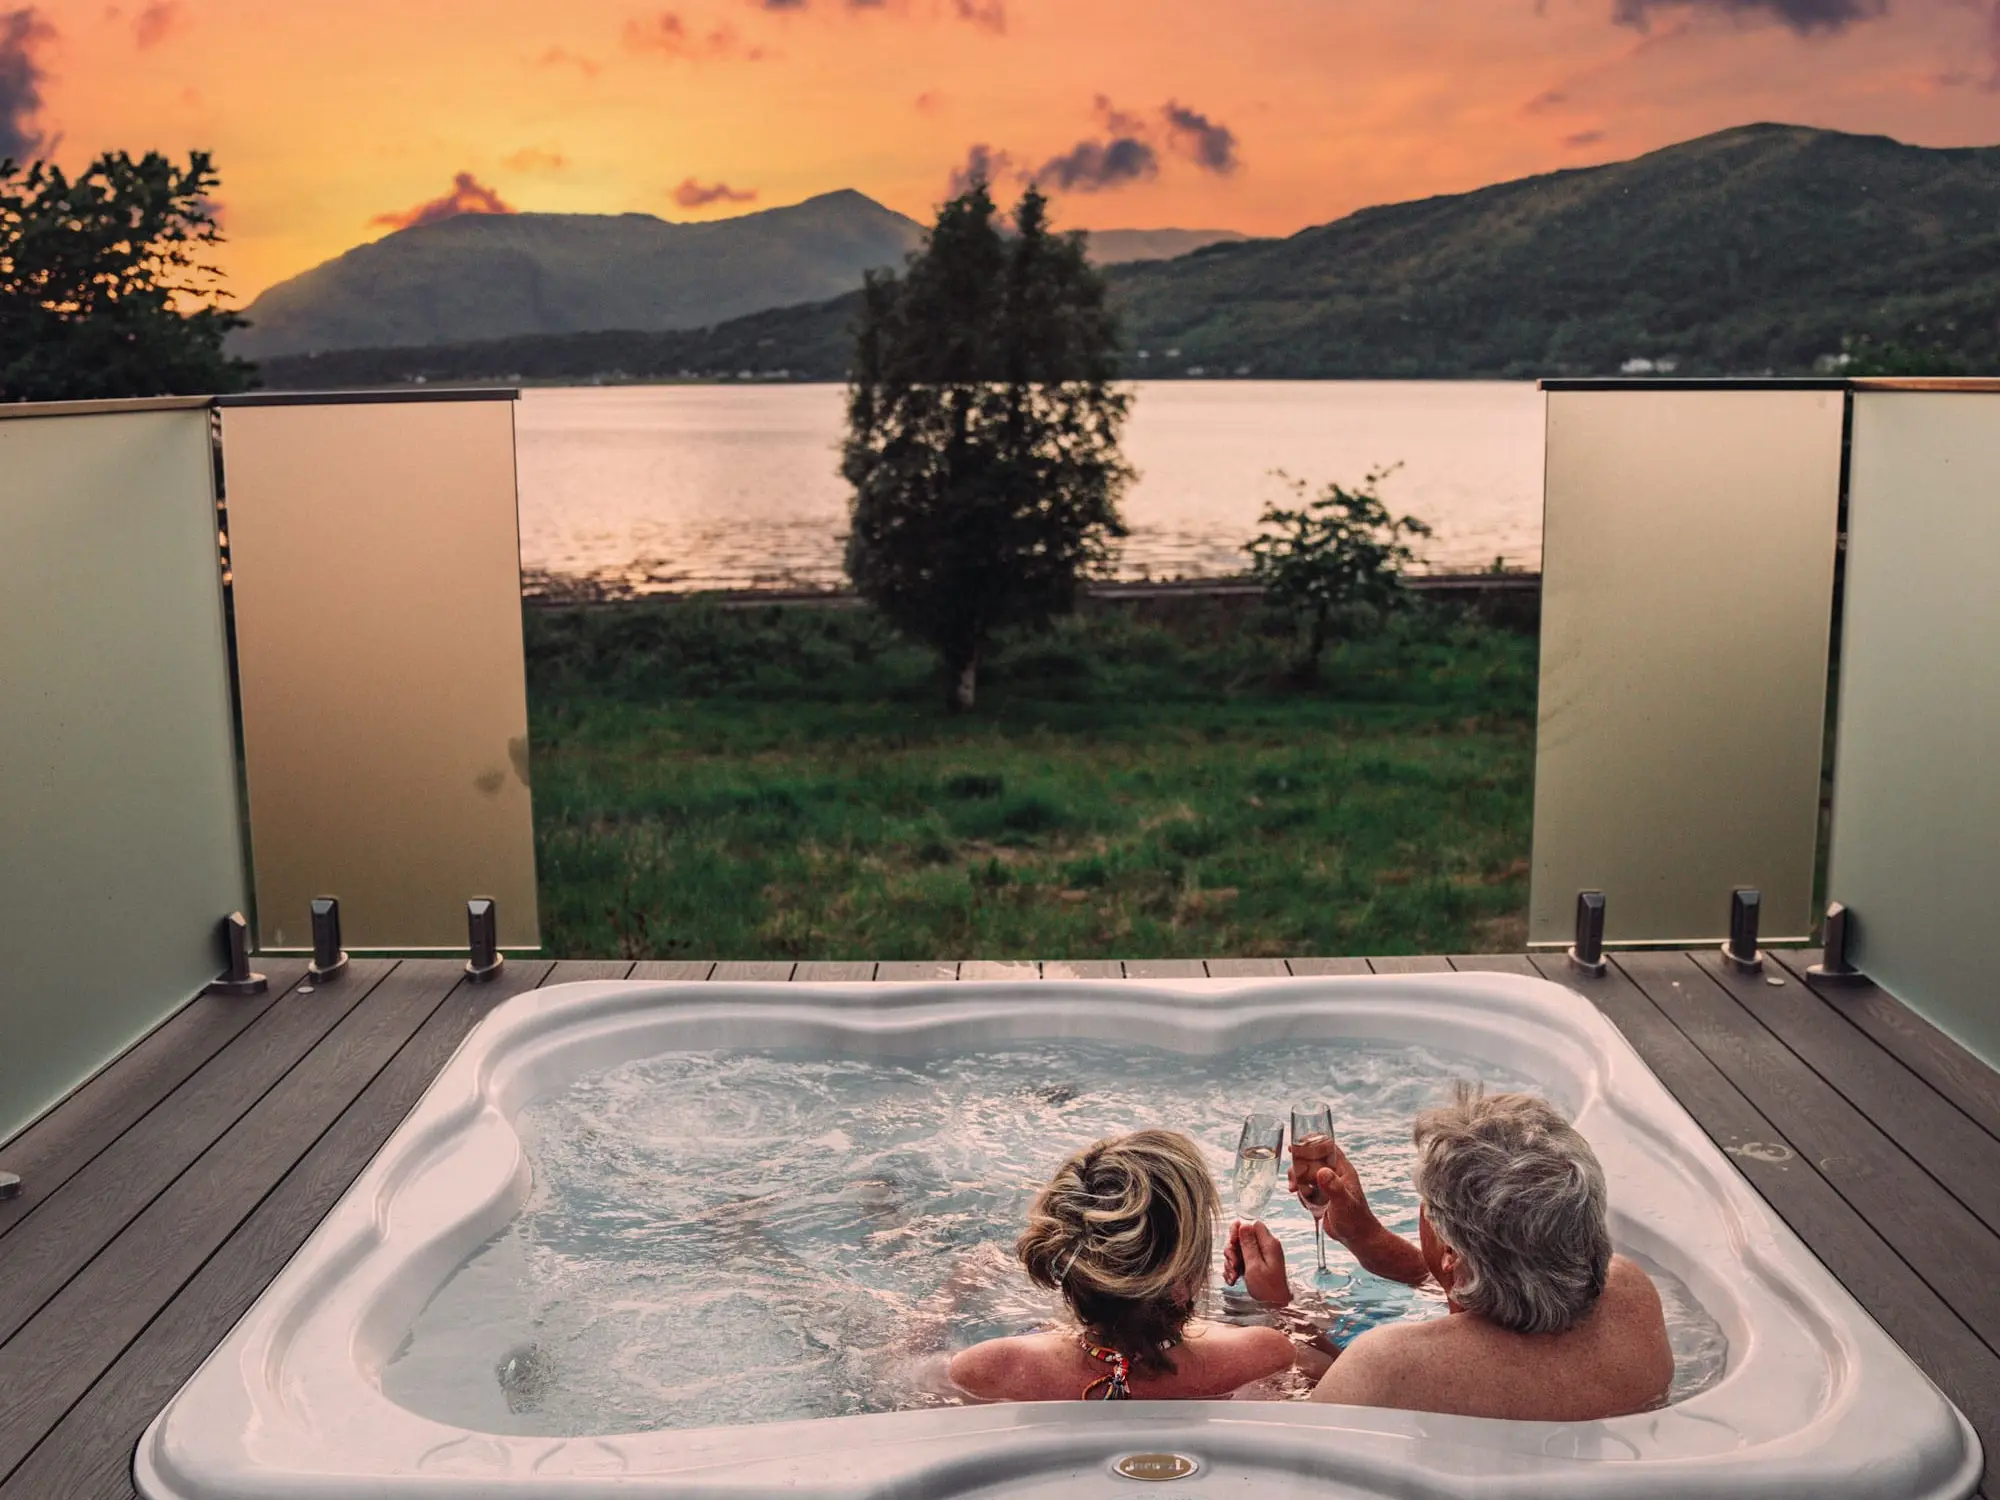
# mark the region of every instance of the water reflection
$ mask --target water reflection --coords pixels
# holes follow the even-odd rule
[[[635,387],[529,391],[518,411],[523,564],[529,570],[604,581],[641,592],[841,585],[848,492],[835,471],[845,395],[839,386]],[[1141,476],[1123,507],[1133,534],[1124,542],[1120,575],[1132,579],[1225,576],[1245,566],[1240,549],[1264,504],[1284,496],[1269,474],[1279,467],[1318,484],[1401,462],[1382,490],[1391,505],[1431,522],[1439,530],[1426,555],[1434,566],[1539,565],[1543,399],[1533,385],[1471,382],[1139,382],[1125,447]]]

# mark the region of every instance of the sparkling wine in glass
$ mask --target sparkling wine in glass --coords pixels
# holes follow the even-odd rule
[[[1284,1136],[1284,1125],[1277,1117],[1253,1113],[1245,1117],[1236,1155],[1233,1180],[1236,1215],[1241,1220],[1254,1220],[1262,1211],[1275,1191]]]
[[[1335,1144],[1331,1107],[1324,1103],[1314,1105],[1296,1105],[1291,1112],[1292,1156],[1304,1175],[1297,1194],[1314,1219],[1318,1270],[1327,1271],[1324,1243],[1323,1215],[1330,1202],[1315,1182],[1318,1167],[1331,1165]]]

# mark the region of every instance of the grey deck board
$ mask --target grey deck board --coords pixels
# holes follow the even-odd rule
[[[1454,955],[1447,960],[1455,972],[1492,972],[1537,977],[1539,973],[1526,955],[1486,954],[1482,955]]]
[[[1956,1402],[1978,1432],[1986,1455],[1984,1487],[2000,1490],[2000,1359],[1780,1131],[1646,993],[1615,967],[1604,977],[1592,978],[1572,969],[1561,955],[1532,959],[1541,974],[1584,995],[1617,1026],[1659,1079],[1772,1208],[1913,1360]]]
[[[1038,980],[1041,976],[1039,963],[1032,961],[966,960],[958,966],[958,978],[965,981],[996,980]]]
[[[954,961],[883,961],[877,965],[876,982],[893,982],[957,980],[960,965]]]
[[[84,1397],[70,1409],[0,1487],[0,1500],[35,1500],[62,1495],[77,1500],[124,1500],[131,1495],[130,1456],[145,1427],[232,1327],[338,1200],[418,1099],[470,1029],[494,1004],[538,985],[551,967],[543,960],[513,960],[489,985],[455,984],[443,973],[429,987],[449,992],[388,1060],[367,1076],[347,1075],[355,1093],[328,1130],[310,1143],[278,1183]]]
[[[1043,961],[1041,965],[1042,978],[1058,980],[1067,979],[1089,980],[1120,979],[1124,978],[1124,965],[1117,960],[1093,960],[1065,959]]]
[[[1198,959],[1157,959],[1153,960],[1126,960],[1123,965],[1126,978],[1164,980],[1199,978],[1208,977],[1204,962]]]
[[[1219,979],[1285,978],[1289,971],[1282,959],[1268,958],[1234,959],[1218,958],[1207,960],[1206,966],[1209,977]]]
[[[2000,1073],[1995,1073],[1971,1053],[1874,984],[1829,984],[1811,979],[1806,970],[1822,958],[1817,950],[1774,954],[1790,973],[1804,980],[1831,1009],[1896,1058],[1996,1138],[2000,1138]]]
[[[902,962],[774,964],[512,960],[494,984],[468,984],[454,960],[380,962],[336,986],[185,1009],[0,1152],[0,1166],[33,1165],[42,1188],[0,1223],[0,1316],[13,1319],[0,1343],[0,1500],[130,1500],[132,1448],[147,1424],[286,1263],[406,1115],[470,1028],[499,1001],[538,984],[625,977],[647,980],[947,980],[983,972],[1068,977],[1219,977],[1466,971],[1545,975],[1584,994],[1616,1025],[1742,1176],[1969,1417],[1987,1448],[1986,1495],[2000,1497],[2000,1355],[1991,1338],[2000,1292],[1982,1290],[2000,1256],[1992,1225],[2000,1079],[1878,990],[1764,986],[1716,971],[1706,955],[1620,955],[1609,976],[1590,980],[1555,956],[1467,955],[1449,958],[1050,962],[1037,966]],[[296,973],[294,960],[261,960],[275,980]]]
[[[1617,963],[1787,1139],[1993,1351],[2000,1354],[2000,1280],[1992,1272],[2000,1263],[2000,1238],[1924,1172],[1906,1152],[1758,1022],[1694,959],[1683,953],[1619,954]]]
[[[642,961],[635,964],[629,978],[657,982],[707,981],[716,965],[713,961]]]
[[[441,961],[395,963],[301,1061],[213,1140],[213,1144],[0,1347],[0,1387],[10,1394],[0,1412],[0,1473],[10,1472],[214,1252],[437,1007],[462,975],[461,965]]]
[[[19,1196],[0,1203],[0,1236],[4,1234],[182,1084],[264,1012],[305,972],[305,960],[273,959],[258,961],[270,984],[263,995],[230,997],[206,995],[194,999],[52,1110],[0,1148],[0,1167],[23,1179]]]
[[[1452,966],[1447,958],[1431,956],[1393,956],[1372,957],[1367,961],[1372,971],[1379,975],[1400,974],[1432,974],[1450,972]]]
[[[814,961],[798,963],[792,977],[795,982],[868,982],[874,979],[876,966],[874,962]]]
[[[1887,1051],[1870,1044],[1807,987],[1767,964],[1767,976],[1742,975],[1728,969],[1719,955],[1702,954],[1695,961],[1735,997],[1739,1004],[1860,1111],[1993,1231],[2000,1234],[2000,1143]],[[2000,1267],[2000,1241],[1995,1242],[1996,1267]],[[1768,978],[1784,978],[1782,985],[1768,984]]]
[[[791,979],[795,964],[788,962],[736,962],[718,962],[709,976],[711,982],[733,981],[738,982],[785,982]]]
[[[543,983],[549,985],[579,982],[627,979],[635,966],[630,960],[570,960],[555,963]]]
[[[289,991],[146,1116],[42,1202],[25,1222],[34,1232],[17,1231],[0,1240],[0,1371],[5,1372],[13,1338],[57,1293],[288,1074],[395,966],[384,961],[356,960],[337,982],[307,994]],[[0,1389],[10,1384],[1,1372]]]

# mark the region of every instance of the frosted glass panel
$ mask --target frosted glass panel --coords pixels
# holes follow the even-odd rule
[[[198,992],[222,968],[216,924],[245,901],[207,410],[197,409],[0,420],[0,906],[0,1140],[10,1136]]]
[[[1548,393],[1541,671],[1530,941],[1567,941],[1579,888],[1605,891],[1607,942],[1718,942],[1727,934],[1730,891],[1744,885],[1763,892],[1763,937],[1803,938],[1810,930],[1845,396],[1838,389],[1552,390]]]
[[[538,945],[519,582],[511,401],[504,401],[226,406],[223,423],[244,739],[260,944],[271,949],[310,947],[309,901],[337,895],[350,948],[464,948],[466,899],[495,898],[504,946]]]
[[[2000,892],[2000,394],[1861,392],[1855,397],[1829,895],[1852,908],[1850,958],[1880,984],[1996,1066],[2000,1066],[2000,986],[1993,963],[1993,909]]]

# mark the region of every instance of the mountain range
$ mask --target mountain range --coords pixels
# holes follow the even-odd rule
[[[1371,208],[1285,238],[1213,243],[1172,259],[1112,266],[1106,273],[1125,333],[1128,372],[1158,377],[1367,378],[1533,377],[1673,369],[1679,375],[1793,373],[1832,368],[1854,339],[1941,348],[1980,368],[2000,364],[2000,148],[1919,148],[1884,138],[1768,124],[1736,128],[1609,165],[1558,171],[1464,193]],[[424,348],[386,348],[266,362],[270,383],[305,387],[428,379],[761,378],[840,379],[846,368],[855,298],[851,293],[687,328],[521,336]]]
[[[923,226],[855,191],[843,189],[791,205],[708,222],[674,223],[647,214],[462,214],[404,228],[269,288],[245,309],[251,324],[231,339],[231,351],[248,357],[611,329],[654,332],[703,326],[771,308],[833,297],[856,289],[866,269],[897,266],[922,239]],[[1092,256],[1101,264],[1174,256],[1210,243],[1244,239],[1231,230],[1107,230],[1092,236]]]

